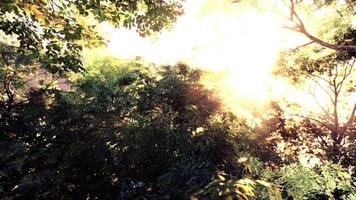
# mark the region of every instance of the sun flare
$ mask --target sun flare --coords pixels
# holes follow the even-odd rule
[[[242,113],[243,107],[253,112],[261,108],[271,100],[285,98],[304,103],[315,109],[317,106],[314,100],[304,92],[299,91],[285,81],[276,79],[272,74],[272,69],[282,49],[295,47],[306,42],[306,38],[282,28],[285,22],[281,16],[271,12],[263,12],[255,8],[232,3],[226,0],[217,1],[213,0],[206,0],[198,1],[188,0],[185,4],[185,14],[181,16],[171,30],[162,31],[155,39],[142,38],[133,31],[125,29],[115,29],[107,25],[102,26],[112,36],[108,47],[111,52],[122,57],[132,57],[139,56],[148,61],[159,64],[173,64],[177,62],[185,62],[191,66],[212,71],[210,75],[204,77],[203,82],[206,86],[218,92],[224,104],[231,110]]]

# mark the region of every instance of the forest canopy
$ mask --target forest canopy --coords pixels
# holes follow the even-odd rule
[[[123,1],[101,0],[4,0],[0,5],[0,199],[195,199],[340,199],[351,200],[356,198],[355,172],[356,160],[356,82],[355,56],[356,50],[355,1],[291,1],[276,0],[274,4],[266,1],[218,1],[207,0],[195,5],[192,1],[158,0]],[[131,29],[142,37],[166,38],[168,45],[155,56],[159,58],[176,53],[176,44],[194,42],[194,40],[176,41],[163,34],[172,30],[179,39],[179,28],[191,18],[197,28],[221,25],[223,34],[231,29],[229,40],[210,40],[205,38],[216,37],[203,29],[195,39],[203,38],[203,46],[181,54],[200,53],[199,48],[213,44],[220,52],[202,55],[206,62],[221,66],[222,71],[196,66],[183,59],[174,63],[154,63],[143,55],[127,58],[118,56],[108,48],[111,44],[101,29],[106,26],[116,30]],[[252,83],[259,84],[265,73],[257,64],[265,64],[271,72],[270,77],[284,84],[287,89],[295,92],[291,98],[284,97],[272,98],[262,93],[263,103],[252,98],[234,99],[240,90],[260,90]],[[289,48],[272,47],[277,40],[263,42],[268,33],[276,33],[273,18],[263,14],[273,12],[284,16],[284,28],[303,37],[302,42]],[[266,18],[265,24],[247,25],[234,18],[224,19],[226,12],[228,17],[252,13],[246,18],[248,22],[259,23],[248,17]],[[256,49],[254,41],[260,42],[262,50],[278,51],[278,56],[268,59]],[[230,38],[238,29],[243,33],[245,27],[257,27],[258,34],[249,31],[236,36],[244,38],[234,40]],[[307,97],[294,88],[308,88],[314,106],[309,106],[310,101],[296,101]],[[239,84],[232,93],[221,83]],[[220,59],[234,56],[236,63]],[[277,85],[271,85],[270,91],[277,90]],[[129,43],[134,49],[138,48],[137,43]],[[195,30],[183,30],[193,35]],[[205,20],[210,22],[204,25],[198,23]],[[155,51],[154,46],[149,46],[151,53]],[[234,77],[227,81],[226,74]],[[237,48],[237,54],[230,53]],[[249,109],[249,115],[242,114]],[[271,49],[263,47],[267,43]]]

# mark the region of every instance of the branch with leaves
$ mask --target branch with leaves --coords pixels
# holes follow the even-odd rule
[[[290,14],[289,19],[296,25],[293,27],[286,27],[289,29],[300,33],[305,35],[306,37],[310,39],[312,43],[314,43],[318,44],[326,48],[332,49],[337,51],[356,52],[356,45],[347,45],[333,44],[323,40],[311,34],[306,28],[303,21],[296,11],[296,3],[299,1],[294,0],[290,0],[290,4],[289,8],[290,10]],[[307,43],[307,45],[311,44],[311,43]]]

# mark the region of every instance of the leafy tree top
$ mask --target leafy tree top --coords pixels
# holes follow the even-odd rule
[[[143,36],[160,30],[166,27],[175,21],[177,16],[182,15],[182,7],[180,1],[168,1],[160,0],[156,1],[148,0],[142,0],[138,1],[134,0],[117,1],[111,0],[85,0],[81,1],[69,0],[5,0],[0,3],[0,30],[6,35],[14,35],[20,44],[13,46],[15,55],[30,55],[35,58],[47,69],[52,73],[67,71],[79,71],[83,70],[82,63],[80,59],[80,53],[83,47],[97,45],[103,42],[103,38],[99,36],[96,28],[97,22],[108,22],[118,27],[134,28]],[[0,52],[3,54],[8,52]]]

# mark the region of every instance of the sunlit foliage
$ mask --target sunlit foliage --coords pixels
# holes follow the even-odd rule
[[[0,2],[0,29],[4,34],[13,36],[17,38],[19,44],[12,46],[17,55],[30,55],[40,63],[43,67],[52,72],[75,71],[77,72],[83,70],[82,63],[80,58],[82,47],[96,46],[101,44],[105,41],[98,33],[97,24],[104,21],[111,23],[117,27],[122,27],[135,28],[142,35],[156,32],[169,25],[177,19],[175,18],[183,12],[179,1],[115,1],[104,0],[98,1],[53,0],[37,0],[33,1],[23,0],[8,0]]]
[[[146,62],[140,58],[125,60],[89,50],[82,58],[82,48],[94,46],[104,41],[94,29],[98,22],[106,21],[118,26],[135,28],[142,35],[160,30],[175,21],[177,15],[181,14],[181,7],[178,1],[19,1],[9,0],[0,3],[0,35],[0,160],[0,199],[228,199],[343,199],[352,200],[356,198],[355,173],[355,117],[356,107],[353,97],[355,90],[355,56],[353,52],[324,50],[327,45],[315,46],[304,46],[284,53],[276,69],[276,74],[285,77],[295,84],[315,83],[329,98],[329,104],[318,104],[322,112],[304,111],[303,106],[281,101],[272,102],[269,109],[261,110],[260,124],[251,126],[246,119],[226,110],[216,92],[206,88],[202,82],[202,76],[207,73],[182,63],[160,66]],[[335,45],[355,45],[354,28],[349,26],[353,2],[345,1],[340,12],[347,12],[344,17],[348,20],[337,19],[330,25],[334,29],[324,37]],[[314,9],[336,6],[337,1],[309,1]],[[315,101],[320,101],[319,96],[315,94]]]

